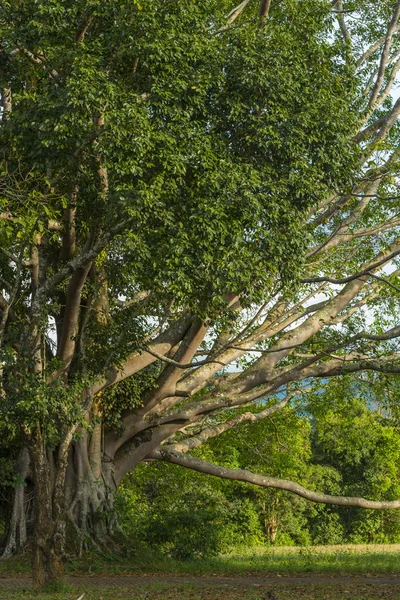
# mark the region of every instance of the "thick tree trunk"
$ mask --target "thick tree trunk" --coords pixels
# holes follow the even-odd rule
[[[37,439],[30,450],[30,454],[34,477],[34,496],[33,574],[34,584],[38,586],[61,580],[64,575],[64,561],[67,551],[79,554],[88,547],[109,547],[111,538],[116,528],[116,522],[112,511],[114,490],[107,482],[107,474],[102,470],[100,435],[99,427],[95,427],[91,439],[85,430],[80,440],[73,443],[63,443],[54,454],[45,451],[43,445]]]
[[[30,447],[30,452],[34,481],[34,525],[33,548],[33,582],[35,587],[62,580],[64,575],[64,562],[66,538],[66,522],[64,494],[65,473],[58,472],[53,464],[53,458],[47,454],[43,444],[37,443]],[[62,466],[57,470],[62,472]]]
[[[4,553],[5,558],[21,550],[27,539],[32,548],[33,560],[33,580],[36,587],[62,580],[64,575],[64,561],[67,554],[80,554],[89,547],[100,549],[109,548],[113,541],[113,535],[120,530],[113,508],[117,485],[114,475],[114,460],[104,455],[101,422],[96,420],[90,435],[85,429],[80,431],[78,440],[73,441],[74,429],[63,437],[63,441],[57,449],[48,447],[39,426],[36,432],[27,442],[27,448],[22,449],[16,465],[16,470],[21,484],[15,490],[13,508],[11,516],[7,547]],[[26,480],[29,485],[28,489],[33,497],[33,509],[30,514],[29,532],[26,525]]]
[[[29,451],[25,448],[21,451],[16,467],[21,484],[16,488],[6,549],[3,555],[5,558],[19,551],[27,540],[25,489],[25,478],[33,482],[33,508],[31,534],[29,538],[33,551],[33,580],[36,587],[61,580],[64,575],[64,560],[67,552],[71,554],[81,554],[83,550],[93,547],[99,549],[109,548],[115,531],[120,531],[113,509],[116,486],[113,476],[114,468],[113,461],[102,458],[101,427],[100,423],[96,423],[90,436],[87,431],[81,431],[81,438],[77,441],[63,444],[55,451],[47,447],[40,432],[28,443]]]
[[[90,546],[99,548],[108,547],[112,541],[112,537],[118,526],[113,509],[116,486],[113,480],[113,463],[108,460],[102,459],[101,436],[101,424],[96,424],[93,429],[91,437],[83,431],[81,439],[73,444],[71,448],[66,476],[66,502],[68,526],[73,530],[70,539],[71,552],[80,554]]]
[[[92,547],[99,550],[110,547],[112,543],[112,537],[117,527],[117,523],[113,510],[114,499],[113,494],[101,479],[95,479],[92,474],[88,473],[87,478],[75,481],[75,492],[73,499],[68,503],[68,524],[73,530],[70,540],[71,552],[81,555],[83,551]]]

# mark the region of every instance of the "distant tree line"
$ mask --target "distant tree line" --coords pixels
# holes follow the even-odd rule
[[[400,511],[370,511],[355,507],[328,506],[314,503],[280,490],[255,487],[248,484],[209,477],[165,463],[143,463],[123,481],[117,500],[117,513],[130,544],[144,543],[178,559],[210,555],[242,545],[325,545],[347,543],[400,543]],[[390,500],[400,497],[400,423],[396,415],[397,383],[392,376],[390,381],[383,379],[357,381],[349,378],[330,384],[324,391],[316,387],[307,395],[307,400],[285,409],[272,418],[241,426],[235,433],[229,431],[196,451],[199,457],[230,467],[254,470],[284,479],[294,479],[306,487],[334,495],[360,496],[382,500]],[[385,392],[389,382],[391,393],[389,400]],[[380,397],[379,406],[376,402],[377,393]]]

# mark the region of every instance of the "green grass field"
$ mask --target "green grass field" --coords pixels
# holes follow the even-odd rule
[[[83,600],[263,600],[269,598],[268,592],[272,592],[277,600],[375,600],[382,598],[389,600],[400,600],[400,586],[383,583],[374,583],[373,576],[368,583],[335,579],[342,575],[400,575],[400,545],[381,545],[375,546],[342,546],[295,548],[257,548],[245,549],[210,559],[184,562],[179,562],[138,552],[128,556],[87,555],[81,560],[71,561],[68,566],[68,574],[79,576],[91,575],[98,578],[102,575],[112,575],[116,577],[114,587],[97,589],[76,585],[65,586],[62,591],[36,592],[29,589],[1,589],[1,578],[18,578],[30,573],[29,556],[0,562],[0,600],[76,600],[84,593]],[[172,583],[163,580],[163,576],[169,574],[191,576],[206,575],[211,576],[282,575],[282,579],[274,583],[263,582],[259,589],[241,584],[228,587],[216,582],[213,586],[202,585],[195,579]],[[151,574],[148,584],[132,588],[122,579],[117,579],[118,574],[132,575]],[[304,578],[295,583],[285,582],[285,575],[301,574]],[[313,574],[323,574],[333,576],[331,581],[319,582],[313,578]]]
[[[400,544],[398,545],[363,545],[296,547],[264,547],[242,548],[227,554],[215,557],[181,562],[165,557],[151,554],[147,551],[133,551],[127,555],[86,554],[82,558],[70,561],[67,566],[68,573],[81,575],[98,573],[107,574],[133,574],[146,573],[238,575],[251,573],[258,574],[268,573],[289,574],[319,573],[332,574],[400,573]],[[30,575],[30,556],[26,556],[0,561],[0,577]]]
[[[332,574],[400,573],[400,545],[386,545],[354,546],[348,545],[346,546],[285,547],[267,548],[263,547],[257,548],[244,549],[239,553],[233,553],[207,560],[208,568],[217,573],[278,573],[285,574],[296,573],[300,574],[309,573]]]
[[[129,557],[88,555],[81,560],[72,561],[68,568],[70,573],[136,574],[145,572],[180,574],[204,574],[229,575],[253,573],[257,574],[270,573],[287,574],[294,573],[298,574],[311,573],[334,574],[400,573],[400,545],[348,546],[283,547],[255,547],[246,549],[242,548],[228,554],[211,558],[181,562],[163,557],[150,556],[145,552],[134,553]],[[22,561],[16,561],[16,568],[22,568]]]

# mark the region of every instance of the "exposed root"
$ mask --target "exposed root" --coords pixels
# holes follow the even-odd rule
[[[114,532],[120,528],[114,513],[113,506],[113,498],[103,481],[89,476],[83,481],[81,480],[78,484],[76,493],[67,511],[68,519],[76,534],[78,542],[78,554],[80,557],[85,549],[94,548],[100,552],[109,549]]]
[[[27,449],[23,448],[20,453],[16,467],[16,471],[22,481],[15,489],[12,512],[10,520],[9,528],[6,546],[0,559],[5,559],[18,552],[23,548],[27,540],[26,506],[25,497],[26,490],[25,481],[29,468],[29,455]]]

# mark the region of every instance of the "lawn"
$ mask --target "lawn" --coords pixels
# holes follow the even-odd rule
[[[275,573],[286,574],[295,573],[302,574],[306,573],[337,574],[400,573],[400,545],[340,545],[336,546],[290,547],[279,547],[273,548],[261,547],[246,549],[217,557],[207,561],[208,567],[217,573]],[[187,565],[191,569],[192,565]]]
[[[123,555],[111,554],[86,554],[80,559],[71,560],[66,567],[70,574],[130,574],[149,573],[230,575],[251,573],[260,574],[267,573],[290,574],[318,573],[329,574],[400,573],[400,544],[397,545],[360,545],[297,547],[257,547],[237,549],[231,553],[205,559],[178,561],[144,550],[132,551]],[[0,561],[0,577],[30,575],[30,557],[26,556]]]
[[[143,573],[202,574],[230,575],[251,573],[258,574],[268,573],[289,574],[294,573],[298,574],[311,573],[333,574],[400,573],[400,545],[371,545],[355,546],[348,545],[344,546],[284,547],[256,547],[239,549],[227,554],[209,558],[179,562],[165,557],[150,555],[145,552],[137,552],[128,557],[89,555],[78,561],[71,561],[68,568],[71,574],[99,573],[108,574],[119,573],[128,574]],[[21,568],[21,562],[17,562],[15,566]],[[0,564],[0,569],[5,567]]]
[[[30,589],[24,577],[30,572],[29,557],[8,560],[0,563],[0,600],[76,600],[84,593],[83,600],[281,600],[375,600],[382,598],[393,600],[400,600],[400,545],[380,545],[376,546],[340,546],[296,548],[251,548],[212,558],[194,561],[180,562],[138,551],[124,556],[87,554],[80,560],[71,561],[68,566],[70,584],[58,592],[53,591],[36,593]],[[342,576],[358,575],[372,575],[367,581],[347,580]],[[21,585],[19,589],[2,589],[11,583],[4,578],[11,578]],[[103,587],[95,589],[90,584],[97,585],[105,575],[109,575]],[[239,578],[229,584],[220,579],[224,575]],[[381,578],[393,579],[398,573],[399,583],[394,584]],[[314,574],[326,574],[325,581],[318,581]],[[297,574],[301,576],[300,580],[291,581],[286,578]],[[205,577],[216,576],[210,583]],[[128,578],[121,575],[132,575],[137,577]]]

